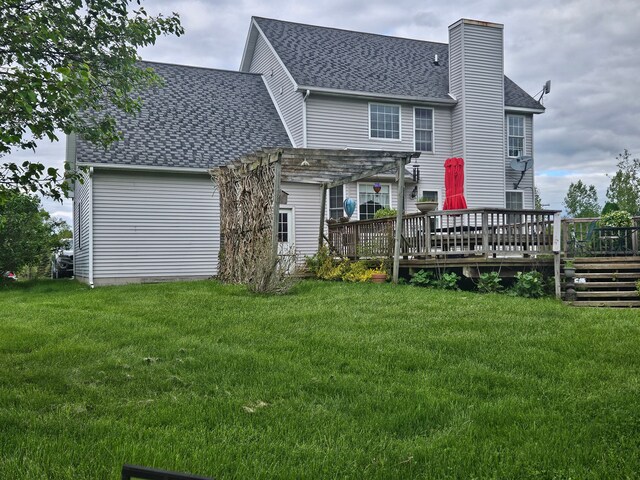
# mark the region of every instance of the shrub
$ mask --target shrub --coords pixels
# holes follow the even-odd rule
[[[251,274],[246,284],[248,290],[254,293],[265,294],[275,294],[279,295],[288,293],[300,280],[292,276],[291,273],[295,268],[298,256],[294,254],[288,255],[279,255],[274,259],[270,246],[270,242],[264,242],[262,249],[256,257],[256,261],[253,265]]]
[[[622,228],[631,227],[633,223],[633,219],[630,213],[622,210],[618,211],[613,211],[603,216],[600,220],[600,226],[605,227],[615,227]]]
[[[636,283],[636,288],[638,296],[640,296],[640,280],[637,280]]]
[[[436,281],[434,278],[433,272],[429,271],[421,270],[416,273],[412,275],[410,281],[409,280],[410,285],[418,287],[436,287]]]
[[[477,285],[478,290],[482,293],[492,293],[501,291],[503,289],[502,280],[497,272],[489,272],[480,274],[479,279]]]
[[[462,278],[454,272],[444,273],[437,282],[436,285],[439,288],[447,290],[459,290],[458,282]]]
[[[396,209],[388,208],[381,208],[376,211],[374,215],[374,219],[384,218],[389,217],[393,217],[397,216],[397,211]]]
[[[333,259],[330,255],[329,250],[327,246],[323,245],[318,251],[317,253],[312,256],[305,256],[305,262],[306,266],[309,272],[318,277],[318,272],[322,269],[325,264],[330,263],[333,267]]]
[[[529,272],[518,272],[516,275],[516,282],[513,287],[513,294],[527,298],[539,298],[545,296],[546,285],[542,273],[535,271]]]
[[[349,271],[351,262],[345,259],[336,263],[327,264],[325,269],[322,269],[319,273],[318,277],[325,280],[342,280],[345,273]]]
[[[361,261],[351,263],[347,269],[345,269],[341,277],[343,281],[348,282],[357,283],[366,282],[370,281],[374,270],[368,268],[366,262]]]

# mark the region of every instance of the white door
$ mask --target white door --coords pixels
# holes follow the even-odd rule
[[[278,236],[278,255],[293,255],[295,251],[294,238],[293,208],[283,208],[281,207],[279,211]]]

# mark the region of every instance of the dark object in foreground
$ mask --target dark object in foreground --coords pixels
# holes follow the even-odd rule
[[[205,477],[182,473],[168,471],[140,466],[125,464],[122,469],[122,480],[140,479],[147,480],[214,480],[209,477]]]

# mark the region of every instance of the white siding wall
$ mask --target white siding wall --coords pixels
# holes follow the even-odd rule
[[[401,109],[401,140],[397,141],[373,139],[369,139],[369,101],[362,99],[311,94],[307,102],[308,148],[343,148],[406,151],[414,151],[414,104],[406,103],[399,104]],[[419,160],[421,179],[418,188],[420,195],[423,190],[438,190],[441,203],[444,195],[444,161],[452,155],[451,126],[451,108],[433,107],[434,113],[434,152],[422,152]],[[409,194],[413,187],[410,183],[405,201],[407,213],[416,211],[415,200],[410,198]],[[346,197],[357,199],[357,184],[347,184],[345,193]],[[392,205],[397,207],[397,197],[396,186],[392,185]],[[383,183],[394,183],[389,180],[379,180]],[[372,102],[376,103],[394,103],[392,102]]]
[[[303,147],[302,93],[295,91],[295,87],[262,35],[260,34],[257,39],[255,49],[250,68],[250,72],[261,73],[266,82],[271,93],[276,102],[281,113],[285,124],[291,133],[295,147]]]
[[[89,255],[90,233],[90,227],[89,223],[92,197],[91,192],[91,179],[88,174],[83,174],[84,183],[76,182],[74,195],[73,206],[74,242],[74,276],[80,280],[85,282],[89,282]]]
[[[457,153],[461,151],[465,162],[465,192],[468,205],[472,208],[483,207],[504,207],[505,174],[504,161],[504,77],[503,54],[503,26],[485,26],[468,23],[464,20],[451,27],[450,34],[451,90],[459,102],[454,111],[453,127],[454,135],[453,151]],[[462,149],[458,142],[460,128],[462,131]]]
[[[94,284],[100,284],[197,278],[206,278],[216,273],[219,247],[219,202],[209,175],[139,172],[121,172],[97,169],[94,174]]]
[[[505,174],[506,190],[512,190],[514,185],[520,177],[520,173],[513,170],[510,166],[511,159],[508,155],[508,126],[506,118],[509,114],[505,114],[505,170]],[[534,199],[534,169],[527,171],[522,181],[519,186],[519,190],[524,191],[524,208],[534,208],[535,204]],[[524,155],[533,156],[533,115],[529,114],[524,114],[525,135],[525,150]],[[517,112],[512,115],[520,115]]]
[[[294,223],[294,236],[295,248],[302,262],[304,256],[309,256],[314,254],[317,250],[321,208],[321,186],[313,184],[287,183],[283,183],[281,188],[289,194],[287,205],[282,205],[282,208],[289,208],[293,207]]]

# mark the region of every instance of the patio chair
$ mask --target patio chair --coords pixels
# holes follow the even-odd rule
[[[593,235],[596,229],[597,225],[597,221],[592,221],[589,225],[587,229],[587,235],[582,239],[578,239],[575,234],[575,229],[572,233],[572,243],[571,241],[574,256],[588,256],[591,250]]]

